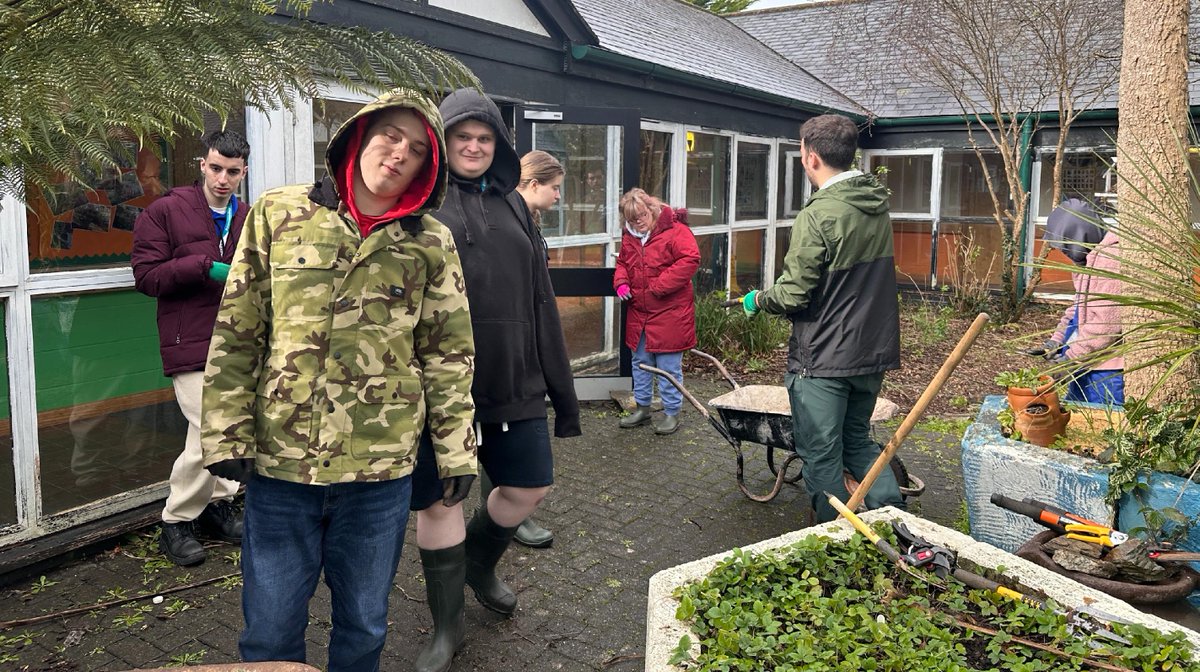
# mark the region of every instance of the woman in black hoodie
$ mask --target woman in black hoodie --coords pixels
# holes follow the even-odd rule
[[[476,343],[475,375],[473,386],[480,465],[496,487],[465,528],[460,505],[440,506],[444,488],[428,441],[414,471],[412,508],[417,511],[417,535],[435,633],[416,661],[418,671],[446,671],[464,638],[463,585],[469,584],[478,600],[487,608],[507,616],[516,610],[517,596],[496,576],[495,568],[519,526],[542,502],[554,479],[545,399],[548,395],[555,410],[555,437],[580,435],[578,404],[553,290],[550,283],[545,246],[522,198],[514,191],[520,179],[520,163],[496,105],[476,89],[461,89],[450,94],[439,107],[445,122],[451,185],[436,218],[451,230],[462,262]]]

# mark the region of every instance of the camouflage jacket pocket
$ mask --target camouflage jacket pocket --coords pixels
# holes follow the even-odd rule
[[[328,319],[334,288],[339,247],[336,242],[309,242],[298,240],[284,240],[273,244],[271,251],[271,279],[272,307],[275,319],[283,321],[318,321]]]
[[[358,388],[350,451],[354,457],[372,461],[368,471],[374,468],[411,467],[415,459],[417,440],[425,421],[425,402],[422,384],[418,377],[401,375],[371,376],[361,379]]]
[[[422,261],[410,256],[389,250],[376,253],[362,270],[368,272],[369,280],[361,285],[361,301],[363,322],[390,331],[398,330],[411,331],[419,318],[427,271]]]
[[[258,449],[268,460],[279,459],[299,460],[307,457],[312,439],[314,414],[312,404],[313,380],[306,376],[298,376],[275,371],[266,371],[261,379],[257,390],[256,405],[256,442]]]

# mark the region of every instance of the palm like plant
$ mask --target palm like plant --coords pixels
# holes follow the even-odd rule
[[[131,147],[155,145],[150,140],[203,131],[206,113],[223,119],[244,106],[265,110],[291,105],[293,93],[313,98],[323,83],[335,82],[360,93],[404,85],[430,94],[479,83],[467,68],[449,55],[410,39],[364,28],[328,25],[307,20],[315,0],[0,0],[0,189],[24,198],[25,185],[42,189],[68,178],[80,181],[131,158]]]

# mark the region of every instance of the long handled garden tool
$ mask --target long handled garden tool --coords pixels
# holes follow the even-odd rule
[[[985,577],[958,566],[956,555],[948,549],[934,545],[913,533],[902,522],[893,525],[899,539],[905,546],[905,553],[900,552],[876,533],[845,504],[829,493],[824,493],[831,505],[888,558],[905,572],[937,587],[945,588],[944,584],[938,583],[916,573],[913,567],[928,567],[940,578],[950,577],[971,588],[988,591],[1005,598],[1026,603],[1039,608],[1052,608],[1044,601],[1000,584]],[[1085,606],[1071,611],[1053,610],[1067,619],[1068,626],[1072,631],[1079,630],[1119,643],[1129,644],[1128,640],[1084,616],[1108,622],[1129,623],[1124,620],[1090,606]]]
[[[930,404],[967,352],[989,320],[987,313],[980,313],[947,358],[931,382],[905,418],[893,436],[852,495],[847,503],[852,511],[860,505],[876,479],[886,469],[901,444],[924,414]]]

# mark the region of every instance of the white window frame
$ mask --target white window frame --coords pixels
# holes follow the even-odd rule
[[[893,212],[889,213],[891,219],[926,221],[931,222],[931,232],[930,251],[931,255],[930,282],[929,286],[938,287],[937,266],[938,253],[937,244],[939,234],[941,215],[942,171],[943,147],[928,149],[875,149],[862,151],[862,168],[864,172],[873,173],[870,160],[875,157],[932,156],[930,195],[930,211],[926,213]]]

